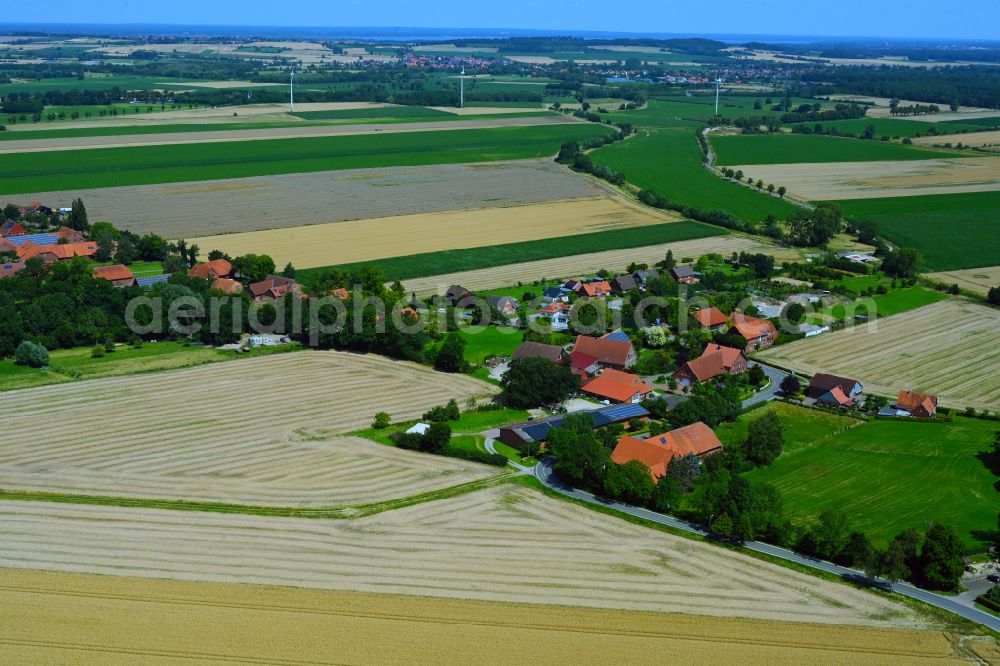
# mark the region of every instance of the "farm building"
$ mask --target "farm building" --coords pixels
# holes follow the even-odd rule
[[[596,338],[585,336],[578,336],[572,351],[581,353],[595,359],[601,366],[618,370],[624,370],[634,365],[637,359],[635,348],[631,342],[606,337]]]
[[[0,226],[0,237],[7,237],[27,234],[27,230],[18,222],[15,220],[8,220],[1,225]]]
[[[222,258],[197,264],[188,271],[188,276],[203,279],[209,281],[213,281],[219,278],[227,278],[231,275],[233,268],[232,263]]]
[[[538,357],[547,359],[555,363],[561,362],[567,354],[561,346],[538,343],[529,341],[521,344],[512,354],[512,359],[515,360],[522,358]]]
[[[456,307],[462,307],[466,306],[466,301],[472,297],[472,293],[467,289],[459,285],[451,285],[445,293],[444,298],[447,303]]]
[[[216,290],[229,294],[237,294],[243,291],[243,284],[233,279],[222,277],[217,277],[212,283],[210,288]]]
[[[674,375],[682,385],[691,385],[698,382],[706,381],[722,374],[737,375],[747,370],[747,360],[742,350],[715,344],[708,344],[699,358],[688,361],[679,368]]]
[[[567,415],[557,415],[537,420],[512,424],[500,429],[498,440],[518,450],[525,444],[531,442],[545,442],[551,429],[561,427]],[[644,419],[649,417],[650,413],[640,405],[611,405],[587,412],[580,412],[576,413],[589,415],[593,420],[595,429],[616,423],[623,423],[635,418]]]
[[[669,271],[670,276],[677,282],[687,284],[697,284],[700,280],[700,273],[694,270],[692,266],[688,265],[680,265],[672,268]]]
[[[710,307],[697,310],[694,314],[694,318],[701,327],[714,331],[724,330],[728,324],[729,317],[716,307]]]
[[[617,403],[627,403],[636,404],[652,395],[653,387],[636,375],[613,369],[606,369],[600,374],[581,386],[581,391],[601,399]]]
[[[84,233],[66,226],[62,226],[54,233],[59,241],[64,241],[68,243],[74,243],[83,242],[85,239]]]
[[[91,257],[97,253],[97,242],[68,243],[64,244],[40,245],[31,242],[27,242],[20,247],[18,251],[19,258],[25,261],[37,256],[47,263],[69,260],[76,256]]]
[[[290,293],[294,294],[301,295],[301,287],[298,282],[293,279],[281,276],[270,275],[264,280],[249,285],[249,289],[255,301],[276,300]]]
[[[169,281],[170,275],[168,274],[161,274],[152,276],[140,277],[136,279],[137,285],[144,288],[148,288],[161,283],[165,283]]]
[[[59,243],[61,237],[56,233],[40,233],[36,234],[23,234],[6,238],[7,241],[17,246],[24,246],[29,243],[37,245],[53,245]]]
[[[814,376],[807,387],[806,396],[824,404],[845,408],[851,406],[864,389],[858,380],[823,373]]]
[[[773,323],[767,320],[748,316],[737,312],[733,317],[733,326],[732,331],[745,339],[746,343],[745,351],[749,352],[772,346],[777,338],[777,331]]]
[[[648,467],[655,481],[666,475],[671,460],[675,457],[683,457],[687,455],[695,455],[702,460],[721,451],[722,444],[713,431],[704,423],[700,421],[666,433],[642,439],[626,435],[620,439],[611,456],[614,462],[621,464],[634,460],[638,460]]]
[[[119,265],[102,266],[98,266],[93,269],[93,277],[96,279],[104,279],[110,281],[116,286],[133,286],[137,284],[136,279],[128,266],[117,264]]]
[[[921,418],[929,418],[936,415],[938,401],[937,397],[933,395],[917,393],[906,390],[901,390],[895,405],[896,409],[904,411],[910,416]]]
[[[638,284],[633,276],[629,274],[625,274],[617,276],[610,281],[610,285],[612,290],[617,293],[626,293],[639,288]]]
[[[579,298],[586,300],[598,298],[604,298],[612,293],[612,288],[609,282],[603,280],[599,281],[579,284],[575,290]]]

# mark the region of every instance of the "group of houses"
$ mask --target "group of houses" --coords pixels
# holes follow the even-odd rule
[[[67,261],[76,256],[91,257],[97,253],[97,242],[87,241],[81,232],[64,226],[53,232],[29,234],[21,224],[14,220],[9,220],[0,225],[0,253],[16,256],[16,260],[4,262],[0,278],[15,274],[24,268],[25,263],[30,259],[37,257],[49,264],[60,261]]]
[[[810,381],[806,389],[806,403],[841,409],[849,409],[863,406],[865,402],[862,383],[856,379],[818,372]],[[898,417],[932,418],[937,415],[938,401],[937,396],[904,389],[899,391],[896,401],[878,411],[879,416]]]

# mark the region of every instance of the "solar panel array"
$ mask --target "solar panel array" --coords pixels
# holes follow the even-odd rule
[[[7,237],[6,240],[14,244],[19,246],[30,240],[32,242],[37,245],[54,245],[58,243],[60,237],[56,234],[52,234],[45,233],[41,234],[33,234]]]
[[[152,276],[136,278],[138,286],[147,287],[160,283],[164,283],[168,281],[170,276],[167,274]]]
[[[607,406],[588,412],[580,412],[590,415],[593,420],[595,428],[636,418],[648,417],[650,413],[639,404],[617,404]],[[561,427],[566,416],[560,415],[533,422],[529,422],[516,426],[534,441],[541,441],[547,438],[550,429]]]

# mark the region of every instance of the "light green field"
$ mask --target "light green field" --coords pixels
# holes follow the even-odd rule
[[[707,210],[720,209],[728,211],[742,219],[761,222],[769,213],[782,219],[798,208],[792,204],[720,178],[702,166],[702,156],[694,130],[661,129],[640,132],[637,136],[597,150],[590,154],[595,163],[604,165],[623,174],[628,181],[641,188],[654,191],[674,202]]]
[[[996,533],[999,502],[996,477],[978,456],[989,447],[999,423],[958,417],[951,423],[928,423],[876,420],[822,439],[782,455],[772,466],[746,473],[748,480],[773,484],[782,493],[786,514],[799,524],[814,519],[825,510],[841,511],[849,520],[853,529],[866,533],[875,543],[882,545],[905,528],[924,528],[927,522],[936,521],[954,526],[969,549],[982,550]]]
[[[863,307],[856,304],[844,305],[838,305],[818,312],[809,319],[821,324],[827,318],[844,319],[847,312],[854,314],[864,314],[870,316],[875,313],[881,317],[894,315],[947,299],[948,295],[944,293],[930,290],[917,286],[894,290],[886,294],[876,295],[870,298],[875,303],[874,312],[869,312]]]
[[[559,125],[305,138],[200,144],[184,144],[7,154],[0,166],[0,194],[6,194],[245,177],[343,169],[493,161],[543,157],[555,154],[563,142],[601,135],[610,131],[607,127],[594,124]]]
[[[749,423],[771,412],[778,414],[784,432],[784,452],[792,452],[811,446],[824,439],[860,424],[858,420],[805,408],[782,402],[774,402],[772,405],[754,410],[740,417],[737,421],[724,423],[717,427],[715,432],[724,446],[744,442],[747,436]]]

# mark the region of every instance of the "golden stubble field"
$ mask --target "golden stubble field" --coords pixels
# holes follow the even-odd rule
[[[996,371],[1000,366],[1000,311],[966,301],[950,299],[873,322],[874,331],[863,325],[772,348],[756,355],[760,359],[810,374],[826,372],[854,377],[861,381],[866,391],[895,396],[901,388],[937,394],[942,405],[961,408],[969,406],[992,410],[1000,409],[1000,375]]]
[[[450,285],[459,284],[470,290],[474,290],[514,286],[520,283],[526,284],[539,279],[557,279],[575,277],[594,273],[602,269],[613,271],[622,271],[632,262],[652,265],[664,258],[668,250],[672,251],[676,259],[689,258],[694,259],[708,253],[719,253],[725,255],[742,251],[773,253],[776,248],[747,237],[732,234],[721,236],[619,250],[615,250],[562,257],[552,259],[517,263],[492,268],[471,270],[403,281],[407,292],[415,292],[419,295],[444,294]]]
[[[233,256],[254,253],[268,253],[278,266],[290,262],[297,268],[310,268],[445,250],[479,247],[636,227],[675,221],[677,218],[637,205],[619,196],[604,195],[595,197],[508,207],[497,207],[416,214],[242,233],[188,238],[189,245],[196,244],[204,251],[219,249]]]
[[[128,576],[283,585],[312,588],[508,602],[543,602],[560,605],[860,626],[926,628],[924,621],[906,606],[874,593],[801,573],[736,552],[643,527],[518,486],[507,484],[349,520],[289,518],[21,501],[0,501],[0,521],[5,527],[0,553],[0,566]]]
[[[940,136],[931,136],[915,137],[912,139],[914,144],[923,145],[940,145],[946,143],[956,144],[961,143],[968,146],[1000,146],[1000,129],[980,132],[972,132],[952,135]]]
[[[987,294],[989,289],[1000,285],[1000,266],[949,271],[927,274],[929,278],[948,284],[957,284],[962,288],[982,294]]]
[[[765,181],[784,184],[794,195],[811,200],[842,200],[990,191],[1000,190],[1000,159],[987,156],[962,158],[923,160],[844,162],[805,164],[744,165],[734,167]]]
[[[8,569],[0,571],[0,623],[6,628],[0,643],[7,658],[17,663],[134,664],[233,662],[281,664],[546,663],[598,663],[663,664],[665,654],[678,663],[726,663],[771,666],[811,664],[937,665],[966,663],[967,654],[941,632],[853,627],[504,603],[494,603],[244,585],[177,582]],[[987,660],[996,654],[994,640],[966,641],[963,647]]]
[[[48,386],[5,393],[0,409],[5,435],[0,440],[0,489],[294,507],[338,507],[406,497],[491,476],[497,469],[455,459],[417,454],[338,434],[369,427],[374,413],[387,410],[397,421],[419,417],[427,409],[455,397],[461,404],[468,396],[493,394],[497,388],[466,376],[437,373],[425,367],[377,356],[321,351],[309,351],[214,364],[182,370]]]

